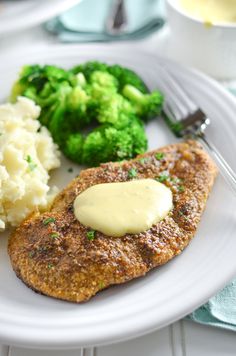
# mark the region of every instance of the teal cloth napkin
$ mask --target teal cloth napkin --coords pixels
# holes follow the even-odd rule
[[[236,332],[236,280],[234,280],[215,296],[210,299],[207,303],[196,310],[186,318],[202,324],[209,325],[231,330]]]
[[[82,2],[68,11],[58,17],[51,20],[46,24],[46,29],[51,32],[57,35],[62,42],[97,42],[140,39],[145,37],[156,31],[162,27],[164,23],[163,17],[163,2],[160,0],[125,0],[126,9],[128,21],[127,29],[125,33],[121,35],[115,36],[107,34],[105,30],[105,22],[111,8],[113,0],[83,0]]]

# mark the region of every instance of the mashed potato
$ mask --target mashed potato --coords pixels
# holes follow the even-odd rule
[[[31,212],[37,208],[44,210],[52,199],[53,192],[51,192],[48,185],[49,175],[49,171],[60,166],[58,147],[54,144],[50,134],[46,128],[41,126],[37,119],[40,113],[40,109],[33,101],[20,96],[15,104],[6,104],[0,105],[0,228],[3,229],[8,225],[16,226]]]

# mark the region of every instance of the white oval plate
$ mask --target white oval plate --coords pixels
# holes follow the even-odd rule
[[[60,301],[34,293],[17,278],[11,268],[6,250],[7,240],[6,235],[0,238],[0,339],[3,343],[43,348],[74,348],[79,346],[98,345],[129,339],[147,333],[171,323],[187,314],[202,304],[236,275],[236,227],[235,200],[220,176],[214,187],[197,233],[190,245],[183,253],[161,268],[157,268],[143,277],[122,285],[110,288],[100,293],[85,304],[76,304]],[[134,50],[129,52],[125,46],[111,46],[96,45],[92,46],[62,46],[52,48],[46,52],[29,53],[20,58],[9,58],[3,62],[0,71],[1,100],[5,99],[21,65],[28,63],[49,63],[67,67],[89,59],[97,59],[112,63],[118,63],[132,68],[138,72],[152,89],[160,86],[158,69],[161,64],[165,64],[177,77],[184,87],[195,99],[212,119],[212,125],[209,129],[209,134],[234,169],[236,169],[236,162],[235,158],[236,146],[235,134],[236,130],[236,104],[233,97],[216,82],[197,72],[186,69],[170,61]],[[160,118],[151,122],[147,128],[150,149],[175,142],[174,138]],[[62,188],[80,169],[76,165],[73,174],[66,171],[72,164],[65,160],[63,167],[54,175],[54,179]]]
[[[23,30],[27,28],[35,26],[65,11],[72,7],[82,0],[5,0],[0,2],[0,36],[6,35],[14,32]]]

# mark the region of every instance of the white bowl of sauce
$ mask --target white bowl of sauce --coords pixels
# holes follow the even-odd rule
[[[167,0],[167,14],[171,32],[171,40],[174,51],[177,55],[178,59],[183,59],[185,63],[194,66],[219,79],[228,79],[236,78],[236,0]]]

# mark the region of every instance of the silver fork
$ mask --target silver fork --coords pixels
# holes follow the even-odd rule
[[[216,163],[221,174],[233,192],[236,194],[236,174],[219,152],[215,146],[206,135],[205,130],[210,124],[210,120],[202,110],[194,102],[173,77],[166,68],[161,68],[161,72],[163,76],[162,89],[165,96],[164,113],[164,117],[166,122],[172,131],[177,137],[192,138],[200,141],[210,154]]]

